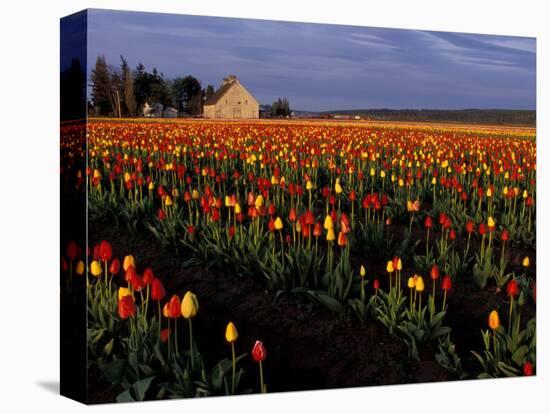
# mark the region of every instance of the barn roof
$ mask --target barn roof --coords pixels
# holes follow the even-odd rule
[[[216,90],[216,92],[205,101],[204,105],[215,105],[225,94],[233,85],[235,82],[233,79],[233,81],[225,83]]]
[[[236,78],[232,78],[231,80],[225,82],[217,89],[213,95],[204,102],[205,106],[217,104],[229,90],[232,86],[237,84],[241,86],[253,99],[255,99],[253,95],[252,96]]]

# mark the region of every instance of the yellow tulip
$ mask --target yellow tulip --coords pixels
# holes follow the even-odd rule
[[[488,198],[492,197],[492,193],[491,188],[488,188],[486,194],[487,198]]]
[[[102,269],[100,263],[96,260],[95,260],[91,262],[90,269],[92,275],[96,277],[100,276],[102,273]]]
[[[264,204],[264,199],[262,195],[258,195],[256,198],[255,203],[256,210],[257,209],[261,208]]]
[[[413,277],[409,277],[408,282],[407,284],[408,288],[412,289],[415,288],[415,279]]]
[[[402,270],[402,260],[399,258],[397,262],[397,270],[400,270],[398,271]]]
[[[166,195],[165,200],[165,204],[166,206],[170,206],[174,203],[172,203],[172,198],[168,195]]]
[[[77,262],[76,266],[75,271],[77,275],[83,275],[85,270],[85,266],[83,261],[81,260]]]
[[[148,189],[149,191],[153,191],[154,189],[154,185],[152,181],[148,184]]]
[[[306,184],[306,190],[312,190],[313,188],[313,184],[309,179]]]
[[[496,224],[495,221],[492,216],[489,216],[488,221],[488,227],[490,228],[494,228]]]
[[[395,272],[394,271],[393,263],[391,260],[387,262],[386,271],[389,273]]]
[[[135,260],[133,256],[129,255],[127,257],[126,255],[123,261],[123,267],[124,271],[128,271],[126,270],[131,266],[136,267],[135,264]]]
[[[239,203],[236,203],[234,208],[235,212],[235,214],[240,214],[242,211],[241,207]]]
[[[328,215],[325,217],[324,224],[324,229],[326,230],[333,229],[334,226],[333,223],[332,219],[330,215]]]
[[[387,177],[386,176],[386,173],[383,169],[380,173],[380,177],[383,178]]]
[[[492,330],[496,330],[498,329],[500,325],[500,321],[498,313],[496,310],[494,310],[490,313],[488,321],[489,325],[489,326]]]
[[[506,185],[503,189],[503,195],[508,195],[508,188]]]
[[[335,190],[336,194],[340,194],[344,191],[343,190],[340,184],[339,179],[337,179],[335,185]]]
[[[238,334],[237,329],[233,322],[229,322],[226,327],[225,338],[227,342],[231,343],[235,342],[238,338]]]
[[[530,260],[528,256],[527,256],[523,259],[522,263],[523,267],[528,268],[530,265]]]
[[[527,199],[528,198],[528,194],[527,190],[524,190],[522,195],[523,199]]]
[[[416,279],[415,288],[417,292],[421,292],[424,291],[425,286],[424,283],[423,278],[420,276]]]
[[[118,291],[118,298],[120,301],[123,297],[128,296],[132,296],[132,294],[131,290],[125,287],[120,287]]]
[[[199,192],[195,189],[193,189],[192,192],[192,199],[196,200],[199,199],[200,195]]]
[[[229,196],[227,194],[225,197],[225,207],[230,207],[231,205],[231,200]]]
[[[360,275],[363,279],[364,278],[366,274],[366,270],[364,266],[365,265],[361,265],[360,270]]]
[[[283,223],[280,217],[277,217],[274,223],[274,226],[275,230],[282,230],[283,227]]]
[[[332,227],[328,229],[326,239],[328,241],[334,241],[335,239],[335,235],[333,227]]]
[[[196,295],[189,291],[187,291],[184,296],[181,305],[181,312],[183,317],[187,319],[194,317],[197,313],[199,309],[198,299],[197,299]]]

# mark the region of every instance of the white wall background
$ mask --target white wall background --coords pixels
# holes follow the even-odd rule
[[[42,411],[62,413],[81,412],[85,407],[57,395],[59,365],[58,344],[58,237],[58,93],[59,17],[89,7],[239,17],[499,34],[536,36],[538,48],[538,140],[539,150],[538,205],[538,374],[537,378],[395,386],[201,400],[172,401],[94,407],[93,411],[133,413],[149,410],[179,412],[238,412],[277,413],[281,411],[337,412],[343,409],[362,412],[421,412],[462,413],[466,410],[473,412],[548,412],[550,382],[548,342],[544,322],[548,309],[548,262],[543,252],[550,246],[546,238],[549,228],[548,213],[548,160],[549,145],[542,141],[544,134],[549,131],[548,76],[550,70],[549,53],[550,37],[544,1],[427,1],[415,0],[372,1],[302,2],[287,0],[246,2],[239,0],[226,1],[110,0],[35,2],[24,0],[3,2],[0,20],[0,79],[2,83],[0,105],[0,410],[5,413]]]

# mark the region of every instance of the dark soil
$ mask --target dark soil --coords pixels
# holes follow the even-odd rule
[[[302,297],[269,293],[258,281],[236,277],[232,274],[200,268],[183,268],[182,264],[186,257],[178,256],[160,247],[153,237],[145,234],[133,238],[126,230],[104,223],[90,223],[90,246],[104,239],[111,241],[116,257],[132,254],[137,258],[138,272],[149,266],[164,283],[168,293],[182,295],[189,289],[199,298],[200,309],[193,326],[198,345],[207,365],[211,366],[221,359],[230,357],[230,349],[224,338],[225,326],[230,320],[235,323],[240,334],[236,345],[238,354],[249,353],[255,340],[261,339],[267,348],[268,356],[264,364],[268,392],[307,390],[374,385],[380,385],[453,380],[457,379],[435,361],[436,345],[427,346],[422,350],[420,363],[409,358],[406,345],[399,339],[390,335],[384,327],[371,320],[364,324],[349,316],[338,316]],[[504,293],[497,293],[494,287],[481,291],[470,281],[456,284],[448,297],[449,311],[444,323],[452,328],[452,338],[465,370],[475,379],[479,369],[470,351],[483,349],[480,329],[486,329],[488,312],[506,305],[503,300]],[[112,402],[120,391],[107,384],[98,370],[89,370],[89,402]],[[248,356],[244,361],[248,389],[257,390],[257,367]],[[534,306],[526,306],[528,315],[534,315]],[[425,287],[431,290],[431,281]],[[418,249],[426,248],[421,242]]]

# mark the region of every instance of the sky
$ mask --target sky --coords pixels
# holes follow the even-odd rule
[[[235,74],[244,86],[263,104],[271,103],[280,96],[288,96],[292,109],[322,111],[345,109],[389,108],[396,109],[458,109],[471,108],[536,109],[536,38],[320,24],[101,10],[91,9],[88,14],[88,68],[92,68],[97,55],[104,55],[110,64],[119,65],[122,54],[133,68],[141,61],[150,72],[154,66],[168,78],[182,77],[190,74],[199,79],[204,87],[211,83],[216,89],[226,75]]]

